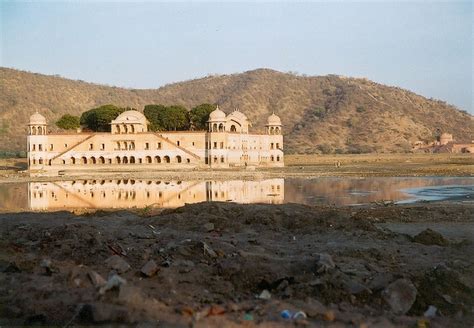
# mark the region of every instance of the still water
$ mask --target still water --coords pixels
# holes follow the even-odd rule
[[[78,180],[50,182],[36,182],[13,184],[0,184],[0,210],[4,212],[24,210],[41,211],[53,211],[67,209],[83,209],[142,208],[148,206],[167,208],[179,207],[187,203],[194,203],[206,201],[228,201],[242,203],[259,203],[278,204],[291,202],[312,205],[320,204],[349,205],[367,204],[372,202],[391,201],[402,203],[421,201],[455,200],[459,202],[472,202],[474,198],[474,178],[458,177],[432,177],[414,178],[385,177],[381,178],[330,178],[308,179],[270,179],[255,181],[236,180],[232,181],[168,181],[137,179],[103,180]]]

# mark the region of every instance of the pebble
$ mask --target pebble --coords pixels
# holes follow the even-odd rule
[[[261,294],[257,297],[260,299],[267,300],[271,299],[271,293],[267,290],[266,289],[261,292]]]
[[[216,258],[217,257],[217,253],[207,244],[208,243],[202,242],[202,246],[203,248],[204,254],[212,258]]]
[[[424,317],[430,318],[435,317],[437,312],[437,308],[435,306],[431,305],[430,305],[426,311],[424,313]]]
[[[406,279],[399,279],[389,285],[382,293],[382,295],[386,303],[390,306],[392,311],[396,314],[404,314],[410,310],[415,301],[417,293],[416,287],[412,283],[412,282]]]
[[[120,286],[126,284],[126,280],[120,277],[119,275],[115,274],[111,276],[105,285],[100,288],[99,293],[99,294],[103,295],[107,291]]]
[[[147,277],[151,277],[155,275],[158,272],[159,268],[155,261],[153,260],[149,260],[141,269],[141,273]]]
[[[322,254],[317,254],[316,271],[318,273],[323,273],[335,268],[335,263],[334,263],[332,258],[329,254],[325,253],[320,253]]]
[[[101,287],[105,285],[107,283],[105,279],[98,273],[94,271],[90,271],[89,273],[88,271],[88,276],[92,283],[94,287]]]
[[[212,223],[206,223],[205,225],[204,223],[204,227],[203,225],[205,231],[210,232],[214,230],[215,228],[214,224]]]
[[[124,273],[130,269],[130,265],[121,257],[117,255],[110,256],[105,262],[108,266],[110,268],[117,271],[119,273]]]

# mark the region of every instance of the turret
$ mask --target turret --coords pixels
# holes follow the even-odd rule
[[[215,110],[210,113],[208,123],[208,131],[211,132],[225,132],[226,115],[223,111],[219,109],[218,105]]]
[[[30,116],[30,118],[28,126],[28,134],[31,135],[46,135],[47,133],[47,123],[45,117],[40,114],[36,111],[34,114]]]
[[[282,127],[281,120],[278,116],[273,113],[269,116],[267,120],[267,124],[265,125],[266,129],[266,133],[272,135],[279,135],[282,133],[281,129]]]

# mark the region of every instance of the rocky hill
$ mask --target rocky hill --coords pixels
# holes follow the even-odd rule
[[[62,78],[4,68],[0,68],[0,150],[24,150],[26,127],[29,116],[36,110],[44,115],[53,127],[53,122],[66,113],[77,115],[86,110],[108,103],[142,109],[145,104],[180,104],[189,108],[205,102],[218,103],[226,113],[237,108],[246,114],[253,123],[254,131],[262,130],[267,116],[273,112],[281,116],[284,126],[286,152],[293,153],[350,152],[403,152],[409,150],[411,142],[418,140],[431,140],[436,129],[453,133],[457,140],[470,140],[474,138],[474,123],[473,116],[441,101],[426,98],[409,91],[376,83],[365,79],[350,78],[333,75],[309,77],[283,73],[267,69],[260,69],[238,74],[213,76],[167,85],[158,89],[128,89],[94,84]]]

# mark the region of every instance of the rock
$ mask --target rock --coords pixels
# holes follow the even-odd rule
[[[318,273],[324,273],[330,270],[335,268],[335,265],[330,255],[326,253],[320,253],[322,254],[317,254],[316,271]]]
[[[210,257],[212,258],[216,258],[217,256],[217,254],[207,243],[203,242],[202,243],[203,250],[205,255]]]
[[[53,267],[52,262],[50,259],[43,259],[40,264],[40,267],[44,268],[47,275],[51,275],[53,272],[57,272],[58,270]]]
[[[155,261],[153,260],[149,260],[141,269],[141,273],[147,277],[151,277],[155,275],[159,270],[159,268]]]
[[[213,223],[206,223],[205,225],[204,223],[204,227],[203,225],[205,231],[208,232],[210,232],[214,230],[215,228],[215,227]]]
[[[130,265],[121,257],[117,255],[112,255],[114,256],[109,257],[105,262],[109,268],[115,270],[119,273],[124,273],[130,269]]]
[[[396,314],[404,314],[409,311],[415,301],[417,293],[417,290],[413,284],[409,280],[403,279],[399,279],[389,285],[382,293],[382,295],[386,303],[390,306],[392,311]]]
[[[105,279],[98,273],[94,271],[91,271],[87,273],[90,280],[94,287],[101,287],[105,285],[107,283]]]
[[[394,279],[393,275],[390,273],[380,272],[382,273],[377,273],[370,282],[368,286],[372,291],[379,291],[385,289]]]
[[[430,229],[427,229],[414,236],[412,240],[415,242],[420,243],[426,245],[432,245],[445,246],[449,245],[449,241],[446,239],[439,233],[435,231]]]
[[[100,294],[102,295],[109,290],[119,287],[122,285],[126,284],[126,280],[122,278],[118,275],[115,274],[111,276],[105,285],[100,288],[99,293]]]
[[[261,294],[257,297],[260,299],[267,300],[271,299],[271,293],[267,290],[266,289],[261,292]]]
[[[435,306],[431,305],[430,305],[426,311],[424,313],[424,317],[430,318],[435,317],[437,312],[437,308]]]
[[[223,314],[227,311],[226,310],[223,306],[217,305],[212,305],[210,309],[209,308],[208,316],[222,315]]]
[[[323,318],[326,322],[327,321],[331,322],[335,320],[335,315],[334,311],[330,310],[329,310],[324,313]]]

